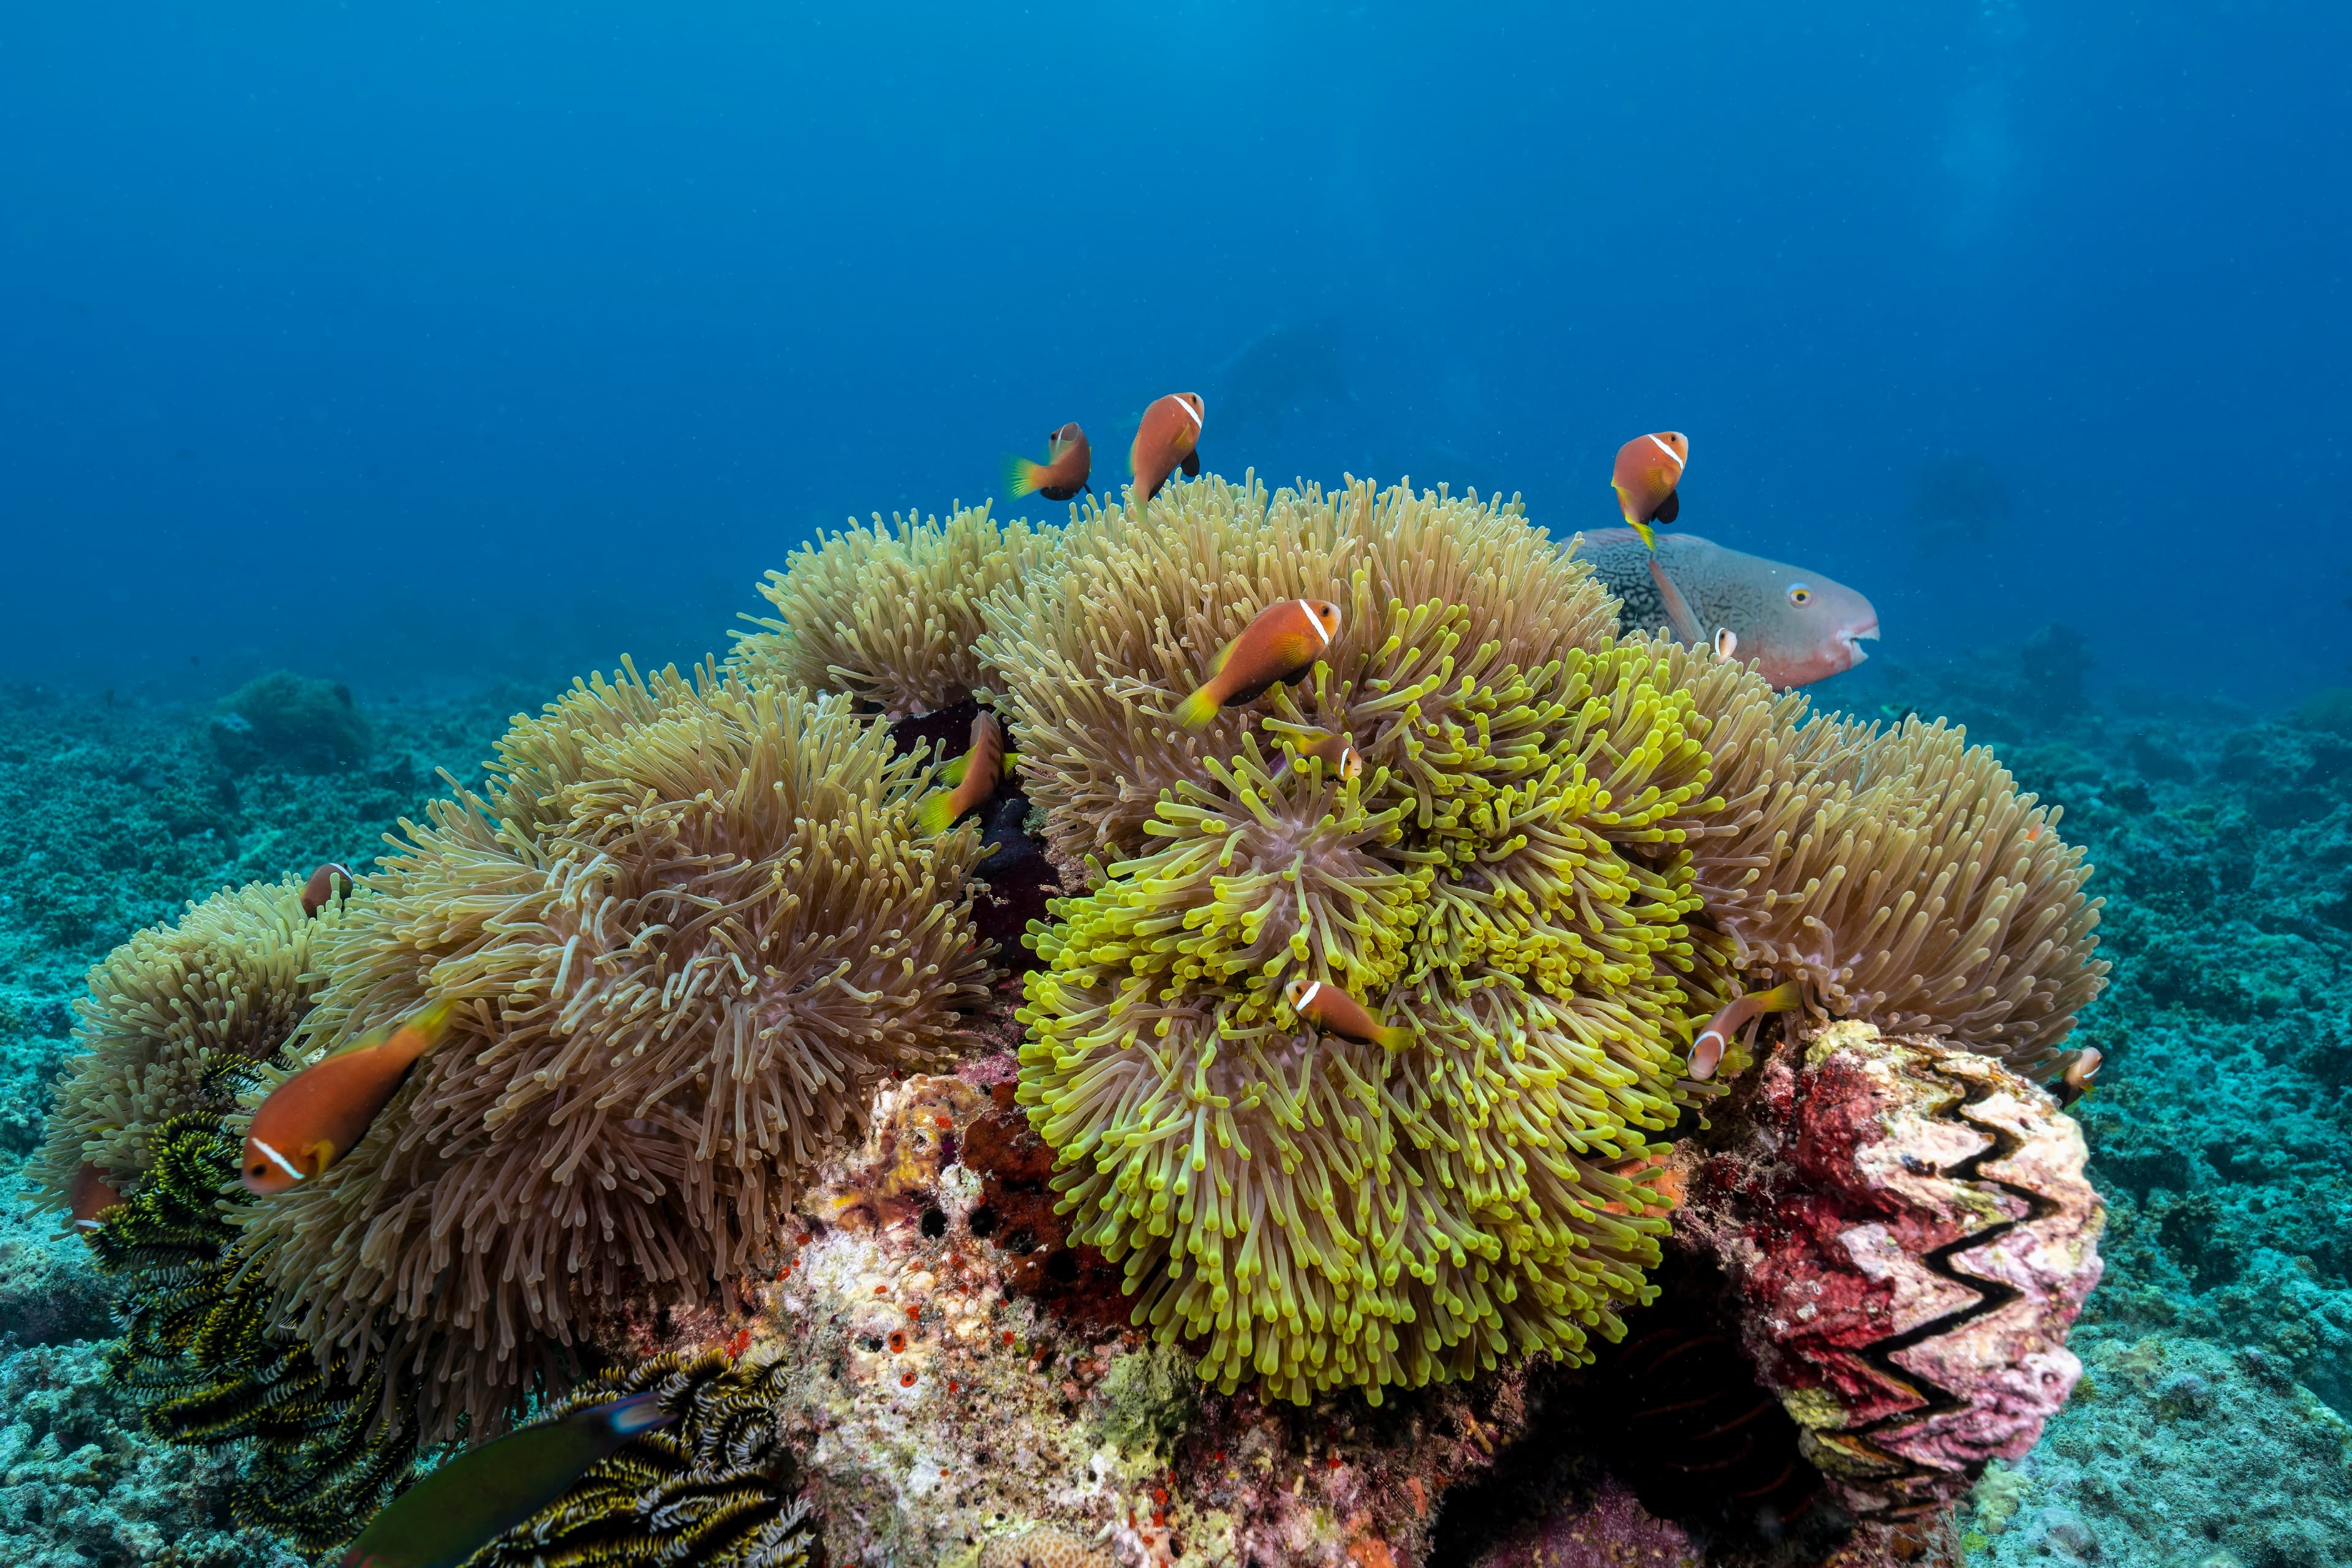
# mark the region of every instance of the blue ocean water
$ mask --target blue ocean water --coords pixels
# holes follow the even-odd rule
[[[1692,434],[1684,528],[1845,580],[1877,602],[1886,657],[1933,658],[2062,620],[2087,634],[2102,677],[2273,703],[2342,677],[2347,647],[2346,248],[2352,224],[2342,9],[2294,3],[2053,6],[1980,0],[1906,6],[940,5],[16,7],[0,20],[1,679],[214,695],[279,664],[380,689],[495,673],[549,679],[632,652],[643,662],[719,649],[755,577],[822,525],[992,493],[1003,457],[1078,418],[1115,479],[1135,415],[1161,391],[1204,392],[1211,468],[1332,480],[1343,471],[1519,492],[1555,534],[1615,521],[1606,478],[1616,444],[1650,427]]]

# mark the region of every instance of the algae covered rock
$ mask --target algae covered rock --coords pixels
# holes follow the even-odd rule
[[[374,743],[371,727],[346,685],[279,670],[260,676],[221,702],[206,731],[215,755],[230,773],[245,773],[265,765],[310,773],[348,768],[364,759]]]

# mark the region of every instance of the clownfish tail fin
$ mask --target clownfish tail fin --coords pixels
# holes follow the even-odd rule
[[[1006,458],[1005,479],[1007,490],[1012,499],[1020,500],[1035,492],[1041,488],[1043,466],[1024,458],[1016,456]]]
[[[934,794],[919,806],[914,822],[918,832],[927,837],[935,837],[949,831],[958,816],[952,803],[952,792],[942,790]]]
[[[1413,1035],[1410,1029],[1400,1026],[1384,1026],[1374,1030],[1374,1037],[1377,1044],[1389,1050],[1396,1051],[1404,1049],[1413,1044]]]
[[[1656,547],[1654,533],[1649,523],[1644,521],[1629,519],[1630,525],[1646,547],[1654,552]]]
[[[1210,689],[1205,686],[1193,691],[1180,702],[1172,715],[1176,722],[1188,731],[1199,731],[1206,727],[1215,715],[1219,705]]]

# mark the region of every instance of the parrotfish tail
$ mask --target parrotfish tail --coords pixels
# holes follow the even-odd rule
[[[604,1405],[593,1406],[582,1413],[592,1417],[614,1436],[625,1438],[670,1424],[677,1418],[676,1414],[661,1408],[658,1392],[646,1392]]]
[[[1412,1046],[1414,1041],[1412,1031],[1401,1026],[1385,1026],[1373,1031],[1375,1042],[1386,1049],[1391,1051],[1401,1051]]]
[[[1041,488],[1042,466],[1030,459],[1017,456],[1007,458],[1005,468],[1007,490],[1013,500],[1024,499]]]
[[[1173,718],[1185,730],[1196,731],[1205,728],[1216,714],[1219,704],[1207,687],[1202,687],[1186,697],[1175,709]]]
[[[957,816],[953,803],[953,792],[942,790],[934,794],[919,807],[916,816],[916,828],[922,836],[934,837],[945,833],[953,826]]]

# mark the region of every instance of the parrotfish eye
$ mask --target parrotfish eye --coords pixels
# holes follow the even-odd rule
[[[1811,596],[1811,591],[1808,585],[1801,582],[1792,584],[1788,591],[1790,601],[1792,605],[1801,606],[1808,603]]]

